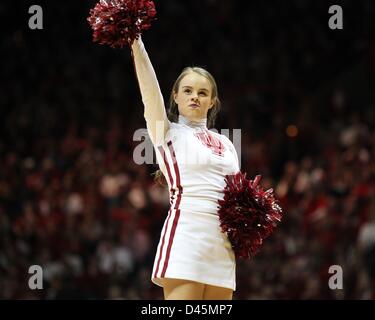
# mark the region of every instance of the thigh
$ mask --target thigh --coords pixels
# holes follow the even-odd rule
[[[203,294],[203,300],[232,300],[233,294],[233,290],[231,289],[215,286],[209,285],[205,285],[204,291]]]
[[[165,278],[163,281],[163,286],[164,296],[165,300],[202,300],[204,288],[204,284],[192,281],[179,279],[174,279]]]

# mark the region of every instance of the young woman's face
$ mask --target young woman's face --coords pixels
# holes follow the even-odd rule
[[[178,90],[179,91],[174,93],[174,97],[175,101],[178,106],[179,114],[187,118],[192,121],[196,121],[207,117],[207,113],[210,108],[214,105],[212,97],[212,87],[208,79],[195,72],[191,72],[186,75],[180,82]]]

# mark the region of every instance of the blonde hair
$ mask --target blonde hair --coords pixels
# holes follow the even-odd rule
[[[185,67],[179,76],[176,80],[172,88],[169,100],[169,106],[167,114],[168,118],[171,122],[178,122],[179,111],[178,110],[178,106],[175,101],[174,94],[178,92],[181,80],[188,74],[194,72],[206,78],[210,82],[212,89],[211,98],[213,101],[213,107],[208,110],[207,117],[207,128],[213,128],[215,123],[216,119],[221,107],[221,103],[218,96],[218,91],[216,82],[214,78],[208,71],[203,68],[199,67]],[[154,175],[154,181],[162,185],[167,185],[165,178],[161,170],[157,170],[151,175]]]

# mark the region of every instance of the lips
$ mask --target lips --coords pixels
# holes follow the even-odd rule
[[[199,105],[195,104],[190,104],[189,107],[193,108],[196,109],[194,108],[199,108]]]

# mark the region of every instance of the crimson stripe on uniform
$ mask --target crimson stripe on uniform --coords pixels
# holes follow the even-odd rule
[[[174,149],[171,141],[169,141],[167,145],[168,145],[170,153],[171,153],[174,167],[176,175],[176,184],[178,189],[177,200],[175,206],[176,213],[173,222],[171,233],[168,244],[166,257],[164,262],[164,266],[162,272],[161,277],[164,277],[168,266],[170,254],[171,249],[174,237],[178,222],[180,214],[179,206],[181,201],[181,197],[183,190],[181,186],[180,175],[176,157]]]
[[[154,273],[154,278],[156,278],[158,273],[163,249],[165,240],[165,236],[167,232],[170,217],[171,215],[172,209],[171,207],[168,213],[168,216],[165,229],[164,228],[164,233],[162,237],[162,241],[160,249],[159,258],[158,257],[157,267]]]
[[[162,241],[159,253],[159,256],[156,269],[154,275],[154,277],[156,277],[159,270],[160,263],[163,251],[165,239],[169,223],[169,221],[172,211],[172,206],[168,212],[168,216],[166,224],[163,235],[162,236]],[[170,168],[166,154],[162,146],[159,146],[158,149],[162,157],[167,170],[169,180],[171,188],[172,193],[171,198],[172,199],[174,194],[173,187],[173,178],[170,171]]]
[[[162,146],[159,146],[158,149],[161,154],[163,158],[164,163],[166,167],[168,175],[171,188],[172,190],[173,186],[173,178],[170,171],[170,168],[166,154]],[[172,142],[170,141],[169,141],[168,144]]]

